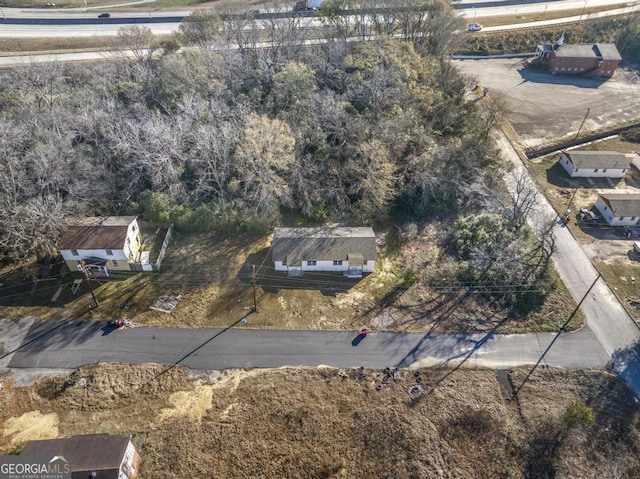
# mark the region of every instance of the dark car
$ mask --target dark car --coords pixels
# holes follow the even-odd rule
[[[102,18],[100,19],[106,18],[110,18],[110,13],[102,13],[98,15],[98,18]]]

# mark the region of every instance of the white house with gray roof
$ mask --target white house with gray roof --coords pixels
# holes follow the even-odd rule
[[[625,154],[611,151],[562,151],[560,159],[560,163],[571,177],[591,177],[622,178],[627,174],[630,168],[630,164]]]
[[[316,228],[275,228],[272,246],[272,254],[276,271],[286,271],[289,276],[299,276],[306,272],[325,271],[341,272],[350,277],[361,277],[363,273],[373,272],[376,258],[376,244],[375,235],[371,227],[318,227]]]
[[[603,216],[608,224],[612,226],[636,226],[640,218],[640,194],[636,193],[609,193],[600,195],[596,202],[595,206]]]

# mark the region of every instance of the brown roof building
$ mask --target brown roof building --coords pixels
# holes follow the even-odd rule
[[[138,469],[140,462],[140,457],[132,443],[130,435],[91,434],[56,439],[30,441],[26,443],[21,455],[27,455],[49,457],[62,456],[71,467],[72,479],[134,479],[138,474]]]
[[[602,43],[564,45],[562,39],[554,45],[546,44],[537,46],[538,56],[531,62],[531,66],[540,66],[547,67],[552,74],[577,75],[600,77],[612,77],[622,58],[614,44]]]
[[[128,230],[130,225],[136,220],[136,216],[124,216],[110,217],[98,217],[76,218],[66,229],[58,244],[59,249],[64,250],[87,250],[120,249],[124,248]]]

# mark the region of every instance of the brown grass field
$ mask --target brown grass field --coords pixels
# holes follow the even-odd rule
[[[246,235],[227,237],[218,234],[188,235],[175,234],[159,273],[133,273],[113,272],[109,279],[93,280],[91,284],[99,306],[88,314],[94,303],[87,285],[83,284],[75,295],[70,291],[74,280],[82,278],[79,272],[48,276],[47,267],[30,264],[28,270],[0,271],[0,287],[5,295],[0,300],[0,317],[15,319],[31,315],[46,319],[79,318],[105,320],[126,316],[137,324],[185,327],[226,327],[251,313],[253,308],[252,265],[256,266],[256,299],[258,314],[251,314],[249,326],[255,328],[337,330],[355,330],[366,324],[374,330],[451,332],[472,331],[491,331],[498,333],[557,330],[576,306],[560,280],[538,308],[523,316],[508,313],[495,303],[463,288],[445,292],[433,290],[426,279],[407,287],[407,265],[413,265],[419,275],[427,276],[447,262],[430,254],[433,246],[445,240],[445,225],[430,225],[415,239],[397,250],[391,245],[380,246],[376,271],[361,280],[346,279],[338,273],[305,274],[302,278],[289,279],[285,274],[274,270],[270,252],[271,237]],[[182,295],[181,301],[171,315],[148,309],[160,295]],[[568,327],[576,330],[582,323],[583,317],[579,312]],[[51,301],[60,285],[64,287],[57,301]],[[26,278],[41,276],[37,284]]]
[[[638,406],[624,384],[605,373],[539,369],[512,402],[507,383],[519,384],[528,370],[503,371],[435,369],[418,371],[423,392],[411,395],[408,390],[418,383],[414,371],[404,371],[379,389],[384,373],[372,370],[296,369],[190,373],[178,367],[166,370],[161,366],[128,366],[115,364],[78,370],[68,377],[43,379],[32,387],[14,387],[6,382],[0,398],[0,453],[18,453],[26,440],[97,432],[130,434],[142,456],[141,475],[144,479],[227,478],[502,478],[553,477],[590,478],[637,477],[640,467],[638,456]],[[565,407],[572,400],[585,401],[597,417],[593,426],[565,431],[558,427]]]

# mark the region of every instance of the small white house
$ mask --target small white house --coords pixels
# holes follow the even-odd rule
[[[376,258],[376,243],[374,231],[369,227],[319,227],[317,228],[275,228],[272,246],[272,253],[276,271],[286,271],[289,276],[300,276],[305,271],[330,271],[341,272],[350,277],[361,277],[363,273],[373,272]]]
[[[631,167],[625,154],[611,151],[563,151],[561,154],[560,163],[571,177],[590,177],[621,178],[625,176]]]
[[[600,194],[595,204],[596,207],[603,216],[608,224],[612,226],[636,226],[640,218],[640,194],[636,193],[612,193],[610,194]]]
[[[96,276],[108,276],[108,272],[112,270],[131,270],[131,264],[140,262],[142,240],[136,216],[124,216],[122,217],[92,217],[75,219],[66,229],[58,244],[58,249],[71,271],[78,270],[80,260],[84,261],[88,272]]]
[[[50,462],[59,461],[59,471],[70,472],[72,479],[84,479],[88,478],[103,479],[135,479],[138,475],[141,458],[131,440],[131,435],[90,434],[62,438],[30,441],[26,443],[21,454],[30,458],[37,457],[46,459],[52,458]],[[45,476],[51,478],[56,474]],[[68,477],[65,473],[64,477]]]

